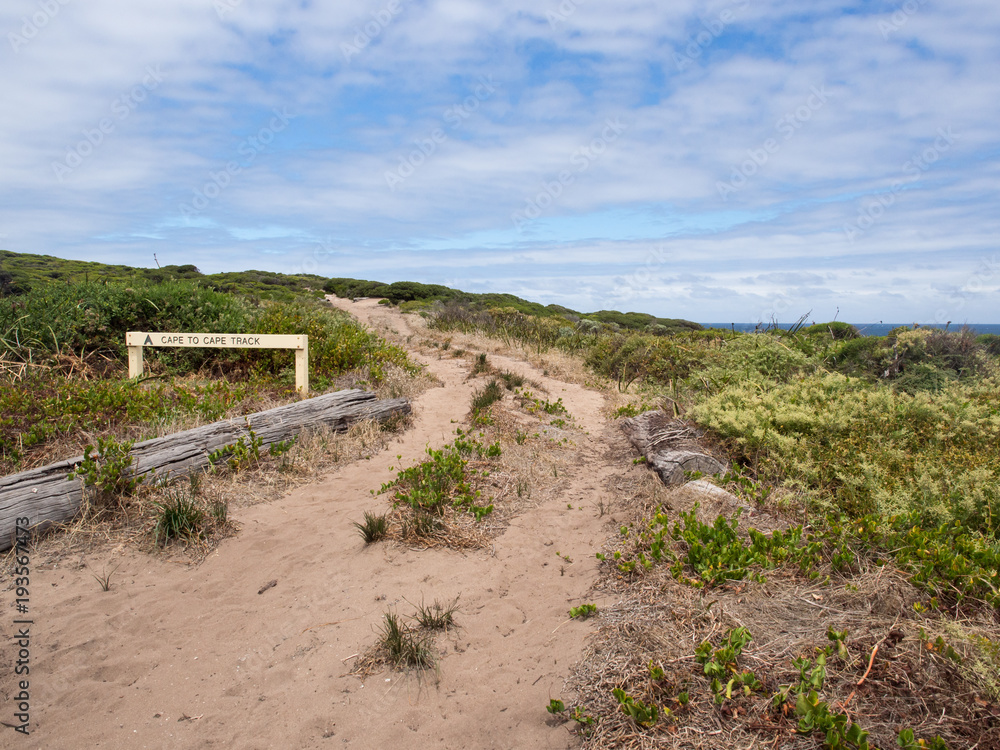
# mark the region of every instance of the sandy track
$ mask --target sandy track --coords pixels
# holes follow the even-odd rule
[[[523,362],[490,355],[493,362],[543,382],[554,398],[561,397],[578,424],[576,464],[559,491],[521,513],[487,551],[413,550],[383,543],[366,548],[350,522],[385,504],[369,492],[395,477],[389,466],[408,465],[422,458],[426,446],[447,443],[466,415],[474,382],[467,382],[468,365],[461,359],[440,359],[414,354],[445,386],[428,390],[415,401],[415,424],[375,458],[347,464],[316,483],[295,490],[280,500],[235,512],[242,529],[197,566],[183,565],[140,554],[116,555],[112,591],[103,593],[94,579],[111,557],[110,550],[74,564],[45,564],[43,549],[36,555],[33,594],[32,735],[27,738],[5,729],[0,746],[26,748],[380,748],[401,745],[423,748],[567,748],[580,744],[564,725],[551,723],[544,707],[558,695],[592,625],[567,619],[568,607],[583,602],[596,579],[595,555],[607,531],[595,508],[606,498],[603,482],[618,469],[607,458],[607,442],[621,439],[604,423],[601,393],[546,377]],[[459,628],[437,640],[443,651],[436,677],[384,672],[365,681],[347,674],[355,656],[374,644],[383,613],[393,604],[401,615],[413,612],[409,603],[460,596]],[[396,328],[403,339],[413,332],[399,313],[365,302],[336,302],[367,323]],[[557,550],[574,560],[565,565],[554,555]],[[258,595],[259,588],[274,578],[277,585]],[[4,692],[13,688],[12,675],[4,675]]]

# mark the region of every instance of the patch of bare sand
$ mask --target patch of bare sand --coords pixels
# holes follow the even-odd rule
[[[390,543],[365,547],[352,524],[367,510],[384,510],[385,500],[370,493],[395,477],[395,469],[420,461],[427,445],[442,446],[465,421],[473,388],[465,360],[415,355],[444,386],[427,390],[414,401],[414,426],[396,439],[383,454],[347,465],[277,501],[234,510],[241,529],[196,566],[135,553],[92,553],[73,561],[45,562],[43,549],[36,554],[33,579],[32,734],[15,742],[23,748],[324,748],[335,747],[536,748],[577,747],[578,739],[562,724],[550,722],[544,706],[561,692],[570,667],[580,656],[593,624],[568,620],[568,608],[584,602],[596,578],[595,553],[604,541],[606,520],[598,511],[610,502],[605,485],[617,468],[606,447],[624,440],[604,423],[602,394],[548,377],[523,361],[495,356],[494,364],[534,378],[565,403],[579,428],[569,430],[577,448],[559,486],[516,517],[488,551],[414,550]],[[407,617],[421,599],[448,601],[459,596],[458,628],[438,638],[438,670],[428,673],[382,673],[363,681],[349,673],[356,658],[376,641],[383,614],[390,608]],[[403,317],[370,303],[345,304],[367,324],[378,318],[399,328],[402,339],[414,333]],[[110,591],[104,593],[93,576],[114,569]]]

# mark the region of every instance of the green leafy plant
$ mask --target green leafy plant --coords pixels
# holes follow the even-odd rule
[[[113,438],[102,438],[98,437],[96,455],[92,444],[85,447],[83,460],[68,475],[68,479],[82,478],[85,487],[93,487],[101,499],[120,498],[132,495],[145,478],[141,475],[134,475],[131,470],[134,460],[131,454],[132,441],[119,442]]]
[[[659,708],[653,703],[647,703],[628,695],[623,689],[615,688],[612,693],[619,703],[623,712],[639,725],[648,728],[653,727],[658,721],[660,714]],[[669,709],[664,709],[664,714],[669,714]]]
[[[586,603],[579,606],[571,608],[569,611],[569,617],[576,619],[587,619],[597,614],[598,610],[595,604]]]
[[[414,524],[422,516],[441,516],[448,506],[465,510],[481,521],[495,509],[492,503],[485,505],[480,504],[481,491],[472,487],[468,461],[463,455],[476,454],[482,458],[494,458],[502,454],[499,442],[486,446],[459,430],[458,436],[452,444],[440,449],[426,448],[428,459],[412,467],[400,471],[394,481],[382,485],[377,494],[393,491],[395,502],[407,504],[415,511]],[[426,524],[427,520],[420,520],[419,524]]]
[[[753,692],[761,689],[762,685],[752,671],[739,672],[737,662],[745,647],[753,640],[748,628],[739,627],[728,632],[717,649],[708,641],[702,642],[695,650],[695,660],[702,665],[705,676],[710,678],[710,686],[714,696],[714,702],[720,705],[727,699],[731,699],[734,689],[740,689],[747,697]]]
[[[932,740],[917,739],[912,729],[907,728],[901,731],[897,738],[897,745],[904,750],[948,750],[948,746],[939,736],[935,736]]]
[[[291,438],[273,443],[269,447],[269,454],[273,457],[278,457],[287,453],[297,442],[297,436],[290,437]]]
[[[561,700],[557,699],[550,699],[549,704],[545,709],[551,714],[555,714],[560,713],[566,710],[565,704]]]
[[[815,689],[799,693],[796,702],[796,714],[799,718],[797,730],[800,734],[810,734],[816,730],[824,734],[824,747],[830,750],[841,750],[854,747],[858,750],[869,750],[868,732],[861,729],[857,723],[852,723],[845,713],[832,713],[828,704],[820,699]]]
[[[263,441],[250,426],[248,421],[246,427],[248,434],[239,438],[235,444],[229,445],[209,453],[209,461],[214,464],[225,461],[231,471],[239,471],[246,468],[259,465],[260,457],[260,449],[263,445]]]
[[[840,631],[835,630],[829,626],[827,633],[828,638],[836,648],[839,657],[845,661],[850,657],[846,646],[846,641],[848,633],[847,629]]]
[[[932,641],[922,626],[919,631],[919,637],[921,642],[927,650],[945,657],[959,664],[963,661],[961,655],[949,644],[940,636]]]

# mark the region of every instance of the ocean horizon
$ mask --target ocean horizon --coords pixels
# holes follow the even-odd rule
[[[918,327],[925,328],[934,328],[952,331],[958,331],[965,327],[972,329],[976,334],[1000,334],[1000,324],[971,323],[958,325],[922,324]],[[892,329],[904,326],[912,327],[914,323],[857,323],[853,324],[863,336],[886,336]],[[700,323],[706,328],[715,328],[745,332],[751,332],[759,328],[766,328],[771,324],[743,323]],[[784,329],[790,329],[793,323],[778,323],[778,327]]]

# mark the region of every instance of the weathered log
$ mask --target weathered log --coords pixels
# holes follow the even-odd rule
[[[344,431],[357,421],[368,419],[381,421],[411,411],[407,399],[376,400],[375,394],[354,389],[323,395],[242,417],[218,422],[134,444],[131,450],[133,461],[130,474],[164,481],[187,475],[208,465],[210,453],[235,444],[242,437],[249,439],[248,426],[265,447],[288,439],[306,428],[325,425],[337,431]],[[0,552],[12,547],[17,519],[25,517],[32,528],[39,528],[69,520],[78,512],[82,502],[83,487],[80,479],[71,480],[66,477],[83,459],[83,455],[0,478]]]
[[[645,457],[649,466],[655,470],[665,485],[683,484],[691,473],[697,472],[708,475],[724,472],[727,468],[724,464],[703,452],[698,444],[699,433],[691,426],[681,421],[673,420],[661,411],[653,410],[623,421],[622,428],[631,443]]]

